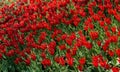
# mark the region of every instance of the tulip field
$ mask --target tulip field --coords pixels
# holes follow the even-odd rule
[[[0,72],[120,72],[120,0],[0,0]]]

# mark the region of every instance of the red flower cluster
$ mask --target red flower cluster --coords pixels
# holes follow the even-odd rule
[[[116,59],[117,62],[117,58],[120,58],[120,42],[119,44],[120,30],[119,26],[120,20],[120,1],[118,0],[95,0],[91,1],[87,0],[52,0],[48,1],[40,0],[30,0],[30,2],[27,1],[29,0],[20,0],[15,3],[10,4],[9,6],[5,5],[4,7],[0,9],[0,61],[5,60],[4,57],[7,59],[13,58],[15,59],[10,61],[16,64],[24,63],[29,66],[32,64],[32,61],[36,61],[35,62],[39,61],[40,65],[43,65],[45,69],[46,68],[50,66],[54,67],[54,63],[57,63],[58,67],[59,65],[66,66],[70,66],[70,70],[73,66],[74,69],[83,70],[83,71],[89,67],[87,66],[92,66],[98,68],[99,66],[105,70],[111,70],[115,72],[119,71],[119,65],[113,64]]]

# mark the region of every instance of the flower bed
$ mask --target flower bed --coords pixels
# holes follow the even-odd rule
[[[119,72],[120,68],[120,1],[118,0],[35,0],[20,0],[8,5],[4,5],[0,10],[0,70],[3,72],[58,72],[77,72],[81,71],[86,72]]]

